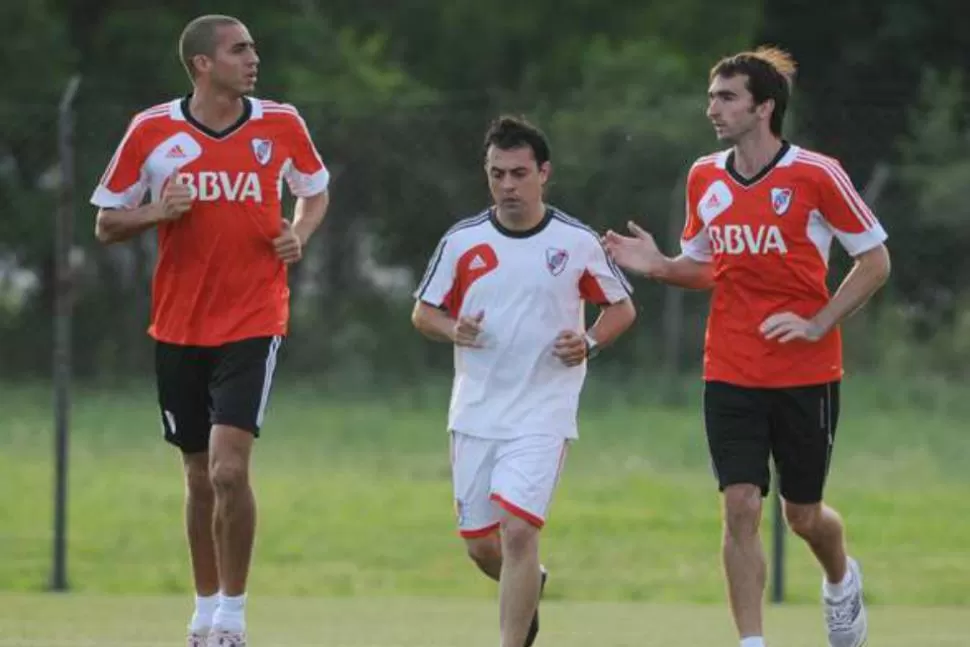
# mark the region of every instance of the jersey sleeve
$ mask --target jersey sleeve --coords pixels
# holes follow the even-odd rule
[[[701,198],[699,177],[695,165],[688,174],[686,185],[686,194],[685,198],[686,206],[685,224],[682,232],[680,244],[682,254],[698,262],[710,262],[712,258],[712,248],[707,227],[697,210],[699,202]]]
[[[133,208],[140,205],[148,188],[148,178],[144,168],[147,154],[142,143],[143,132],[140,126],[141,119],[137,115],[131,122],[90,199],[90,203],[102,209]]]
[[[447,234],[438,244],[429,262],[423,277],[418,287],[413,294],[416,299],[438,308],[450,308],[451,302],[451,296],[454,290],[456,279],[456,266],[457,260],[455,256],[454,242]]]
[[[586,301],[600,305],[614,304],[627,299],[631,296],[633,289],[625,276],[608,255],[604,248],[595,237],[591,237],[589,244],[589,257],[579,283],[580,296]]]
[[[284,177],[292,194],[298,197],[310,197],[326,191],[329,185],[330,175],[315,146],[305,122],[302,117],[296,109],[288,106],[292,111],[288,136],[288,148],[290,156],[284,171]]]
[[[880,223],[855,189],[851,181],[839,162],[835,160],[828,160],[820,165],[819,180],[819,198],[821,215],[847,253],[852,256],[857,256],[880,245],[887,239],[887,235]]]

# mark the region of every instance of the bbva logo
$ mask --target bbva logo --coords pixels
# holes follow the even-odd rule
[[[746,224],[740,225],[731,224],[723,226],[711,225],[709,229],[713,252],[732,255],[749,254],[761,255],[770,253],[787,254],[788,250],[780,229],[774,225],[769,226],[759,225],[755,228]]]
[[[195,173],[179,172],[177,181],[181,184],[187,185],[190,189],[193,200],[206,201],[215,201],[219,200],[236,201],[251,200],[262,203],[262,189],[258,174],[254,172],[239,172],[232,174],[222,171],[217,172],[209,171],[200,171]]]

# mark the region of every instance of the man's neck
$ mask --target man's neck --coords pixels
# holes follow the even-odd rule
[[[733,147],[733,168],[741,176],[747,178],[754,177],[766,167],[776,156],[783,146],[782,139],[770,133],[751,133]]]
[[[238,121],[244,112],[243,100],[237,95],[229,95],[215,91],[209,88],[196,86],[189,102],[189,111],[194,119],[211,130],[218,132],[226,129]]]
[[[546,211],[546,205],[541,202],[531,208],[523,211],[518,214],[511,215],[502,210],[501,207],[496,207],[496,218],[503,227],[512,231],[527,231],[536,227],[543,221]]]

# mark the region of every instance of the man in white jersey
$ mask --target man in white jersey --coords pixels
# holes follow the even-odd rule
[[[504,116],[493,123],[485,136],[485,166],[494,206],[453,226],[439,242],[416,294],[413,323],[426,337],[455,345],[455,374],[448,425],[451,436],[453,482],[460,535],[465,539],[470,557],[486,575],[499,582],[501,647],[531,647],[538,631],[538,601],[547,576],[539,561],[538,539],[563,463],[568,443],[577,437],[577,408],[588,359],[630,327],[636,317],[628,283],[606,254],[596,233],[577,220],[544,203],[543,190],[551,172],[549,146],[542,132],[524,120]],[[584,303],[590,300],[602,309],[594,325],[585,332]]]

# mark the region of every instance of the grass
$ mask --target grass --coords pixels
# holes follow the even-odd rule
[[[427,598],[365,599],[275,598],[254,598],[248,612],[251,644],[293,647],[315,646],[338,647],[490,647],[496,644],[496,611],[493,606],[470,600]],[[160,647],[179,644],[188,610],[185,597],[137,597],[9,595],[0,595],[0,647]],[[736,644],[726,609],[719,606],[578,602],[543,602],[543,627],[537,644],[564,647],[665,647]],[[873,608],[870,613],[870,644],[880,647],[910,647],[914,645],[958,647],[966,644],[966,611],[955,608]],[[766,637],[770,643],[798,647],[816,647],[825,641],[818,607],[769,608],[766,617]]]
[[[278,385],[254,462],[260,525],[250,589],[260,596],[278,597],[279,616],[264,609],[267,631],[293,608],[307,612],[285,644],[312,644],[315,618],[321,614],[347,631],[330,644],[447,644],[421,641],[417,627],[435,626],[439,606],[450,623],[440,636],[491,620],[489,605],[459,600],[492,598],[495,588],[468,564],[454,530],[444,421],[445,393],[413,388],[376,397],[339,397],[316,384]],[[616,627],[613,644],[634,644],[637,633],[672,624],[687,632],[728,625],[721,603],[700,613],[711,622],[686,618],[696,612],[682,604],[720,603],[724,599],[719,562],[719,509],[708,464],[695,389],[683,406],[664,405],[647,390],[615,392],[593,385],[582,416],[581,437],[571,454],[543,539],[543,558],[553,574],[548,592],[551,613],[563,619],[563,645],[578,644],[579,618]],[[965,428],[965,400],[956,389],[915,383],[888,393],[888,381],[847,385],[828,498],[848,521],[852,551],[862,559],[871,603],[930,607],[970,604],[970,474],[970,437]],[[116,611],[127,603],[111,596],[184,594],[176,599],[140,597],[130,604],[181,608],[189,588],[181,516],[182,496],[178,455],[163,443],[151,389],[136,385],[110,389],[82,388],[74,393],[71,446],[68,568],[71,586],[81,597],[12,596],[0,602],[5,615],[19,604],[31,609],[63,604],[64,612],[83,614],[83,607],[129,622],[136,611]],[[44,589],[49,574],[52,483],[50,393],[45,387],[6,385],[0,391],[0,477],[8,493],[0,501],[0,590],[25,593]],[[816,629],[819,575],[806,548],[789,536],[786,554],[787,599],[813,605],[808,612],[778,610],[779,622]],[[354,626],[382,624],[364,617],[384,608],[415,619],[413,635],[389,621],[373,637],[355,636]],[[121,644],[126,628],[106,623],[101,645]],[[161,623],[135,642],[146,645],[162,643]],[[923,613],[894,606],[883,613],[887,621]],[[331,601],[282,601],[287,596],[327,597]],[[449,602],[422,603],[414,598],[425,596]],[[0,627],[0,647],[12,635]],[[334,601],[350,597],[381,602]]]

